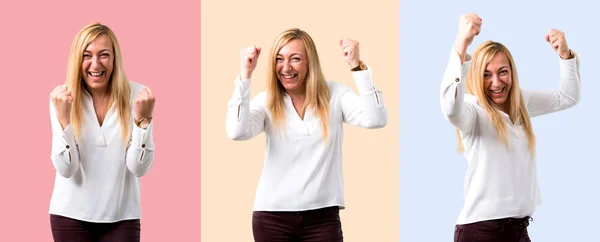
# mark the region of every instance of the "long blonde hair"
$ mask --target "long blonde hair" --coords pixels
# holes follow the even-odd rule
[[[73,98],[71,116],[71,122],[75,137],[79,138],[83,131],[82,126],[84,119],[82,99],[86,84],[83,78],[83,72],[82,68],[83,54],[88,45],[101,35],[106,35],[112,43],[114,56],[113,70],[108,83],[109,87],[109,105],[107,111],[111,105],[114,104],[120,120],[121,128],[121,136],[123,144],[127,145],[131,131],[131,120],[130,87],[129,82],[123,70],[121,53],[118,41],[113,31],[108,27],[99,23],[93,23],[84,27],[78,32],[73,41],[68,61],[66,80],[66,84],[70,91]]]
[[[507,101],[509,102],[509,114],[511,122],[517,125],[522,125],[526,133],[528,144],[528,149],[532,156],[535,156],[536,137],[533,131],[531,122],[519,84],[517,72],[514,60],[510,52],[505,46],[500,43],[491,41],[486,41],[477,48],[474,53],[472,59],[471,67],[467,75],[466,84],[466,93],[476,96],[479,103],[489,115],[491,121],[497,132],[500,141],[507,145],[509,142],[507,136],[507,126],[499,110],[495,108],[493,102],[486,94],[486,88],[484,85],[484,75],[486,67],[496,54],[503,53],[509,61],[511,73],[512,85]],[[464,151],[464,147],[458,128],[456,131],[458,142],[458,152]]]
[[[285,121],[285,111],[283,97],[285,90],[281,83],[279,82],[276,67],[277,63],[276,58],[281,48],[292,40],[298,40],[302,41],[308,60],[308,72],[304,84],[306,88],[305,100],[302,109],[302,113],[310,106],[321,122],[321,127],[325,141],[329,134],[329,106],[330,92],[326,81],[321,69],[320,63],[315,44],[311,37],[304,31],[297,28],[293,28],[285,31],[278,36],[275,41],[269,57],[267,80],[267,107],[271,114],[273,125],[281,129]]]

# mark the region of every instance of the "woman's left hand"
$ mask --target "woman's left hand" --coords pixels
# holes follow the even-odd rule
[[[545,38],[548,43],[550,43],[553,49],[558,52],[559,56],[563,59],[570,59],[572,56],[563,32],[559,30],[552,29],[546,34]]]
[[[143,118],[148,118],[146,119],[152,118],[155,103],[155,99],[154,92],[150,88],[146,87],[139,92],[138,92],[133,102],[133,107],[135,115],[135,120],[139,120]]]
[[[359,66],[360,62],[359,48],[359,44],[358,41],[353,40],[349,39],[343,39],[339,41],[339,43],[342,48],[346,61],[350,67],[351,68],[353,68]]]

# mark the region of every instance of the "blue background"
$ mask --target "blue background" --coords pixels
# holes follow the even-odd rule
[[[600,241],[600,175],[600,158],[596,155],[600,148],[598,138],[600,134],[599,110],[600,98],[600,80],[593,70],[600,70],[600,25],[600,8],[592,1],[517,1],[513,0],[497,1],[443,1],[401,0],[400,7],[400,204],[400,240],[404,242],[423,241],[427,242],[452,241],[455,223],[463,204],[463,181],[467,165],[465,158],[456,152],[456,140],[454,129],[441,113],[439,91],[440,83],[456,33],[459,16],[464,13],[477,13],[483,20],[482,30],[467,51],[471,54],[476,46],[487,40],[494,40],[506,45],[514,56],[522,88],[535,89],[557,89],[559,84],[559,72],[558,55],[543,38],[551,27],[564,32],[570,48],[580,55],[580,71],[582,83],[581,103],[571,109],[531,119],[538,140],[537,149],[538,173],[542,196],[542,204],[533,216],[534,220],[529,227],[530,235],[533,241]]]

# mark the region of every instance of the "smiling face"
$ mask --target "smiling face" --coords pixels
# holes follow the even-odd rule
[[[101,90],[107,88],[110,80],[113,69],[114,59],[113,46],[109,37],[104,34],[100,34],[94,41],[90,43],[84,51],[81,67],[81,74],[87,85],[90,89]]]
[[[303,42],[299,39],[296,39],[289,42],[281,48],[276,57],[276,71],[278,79],[286,91],[304,91],[305,87],[305,81],[308,70],[308,60]]]
[[[502,52],[498,52],[487,65],[485,69],[484,76],[484,86],[486,95],[492,102],[506,112],[507,101],[511,90],[512,84],[512,71],[510,67],[510,63],[506,55]]]

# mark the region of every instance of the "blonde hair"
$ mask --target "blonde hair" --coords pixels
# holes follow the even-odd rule
[[[122,141],[125,145],[128,143],[131,130],[131,124],[130,87],[129,82],[123,70],[121,53],[118,41],[113,31],[108,27],[99,23],[93,23],[84,27],[78,32],[73,41],[68,61],[66,80],[66,84],[70,91],[73,98],[71,116],[71,123],[75,137],[79,138],[83,131],[82,126],[84,119],[82,99],[86,83],[83,79],[83,72],[82,68],[83,54],[88,45],[100,36],[104,35],[108,37],[112,43],[114,58],[113,70],[108,83],[109,87],[109,105],[106,110],[107,112],[113,102],[120,120]]]
[[[329,134],[329,106],[330,92],[326,81],[321,69],[320,63],[315,44],[311,37],[304,31],[297,28],[293,28],[285,31],[278,36],[275,41],[269,57],[267,80],[267,107],[271,114],[273,125],[282,129],[285,119],[285,110],[283,101],[283,97],[285,90],[283,86],[279,81],[276,68],[277,63],[276,59],[279,52],[282,47],[293,40],[299,40],[303,43],[308,62],[308,72],[304,84],[306,87],[305,101],[301,110],[303,112],[310,106],[321,122],[324,140],[326,140]]]
[[[484,85],[484,75],[486,67],[496,54],[502,53],[506,56],[509,62],[509,67],[511,71],[512,87],[509,91],[507,102],[509,102],[509,114],[511,122],[517,125],[522,125],[526,133],[528,144],[528,149],[532,156],[535,156],[536,137],[533,131],[531,122],[519,84],[517,72],[514,60],[510,52],[505,46],[500,43],[491,41],[486,41],[477,48],[473,54],[471,66],[466,79],[466,93],[476,96],[479,103],[489,115],[491,121],[497,132],[500,141],[507,145],[509,142],[507,136],[507,126],[499,110],[494,107],[494,103],[486,94],[486,88]],[[458,152],[464,151],[464,147],[462,141],[458,128],[456,131],[458,142]]]

